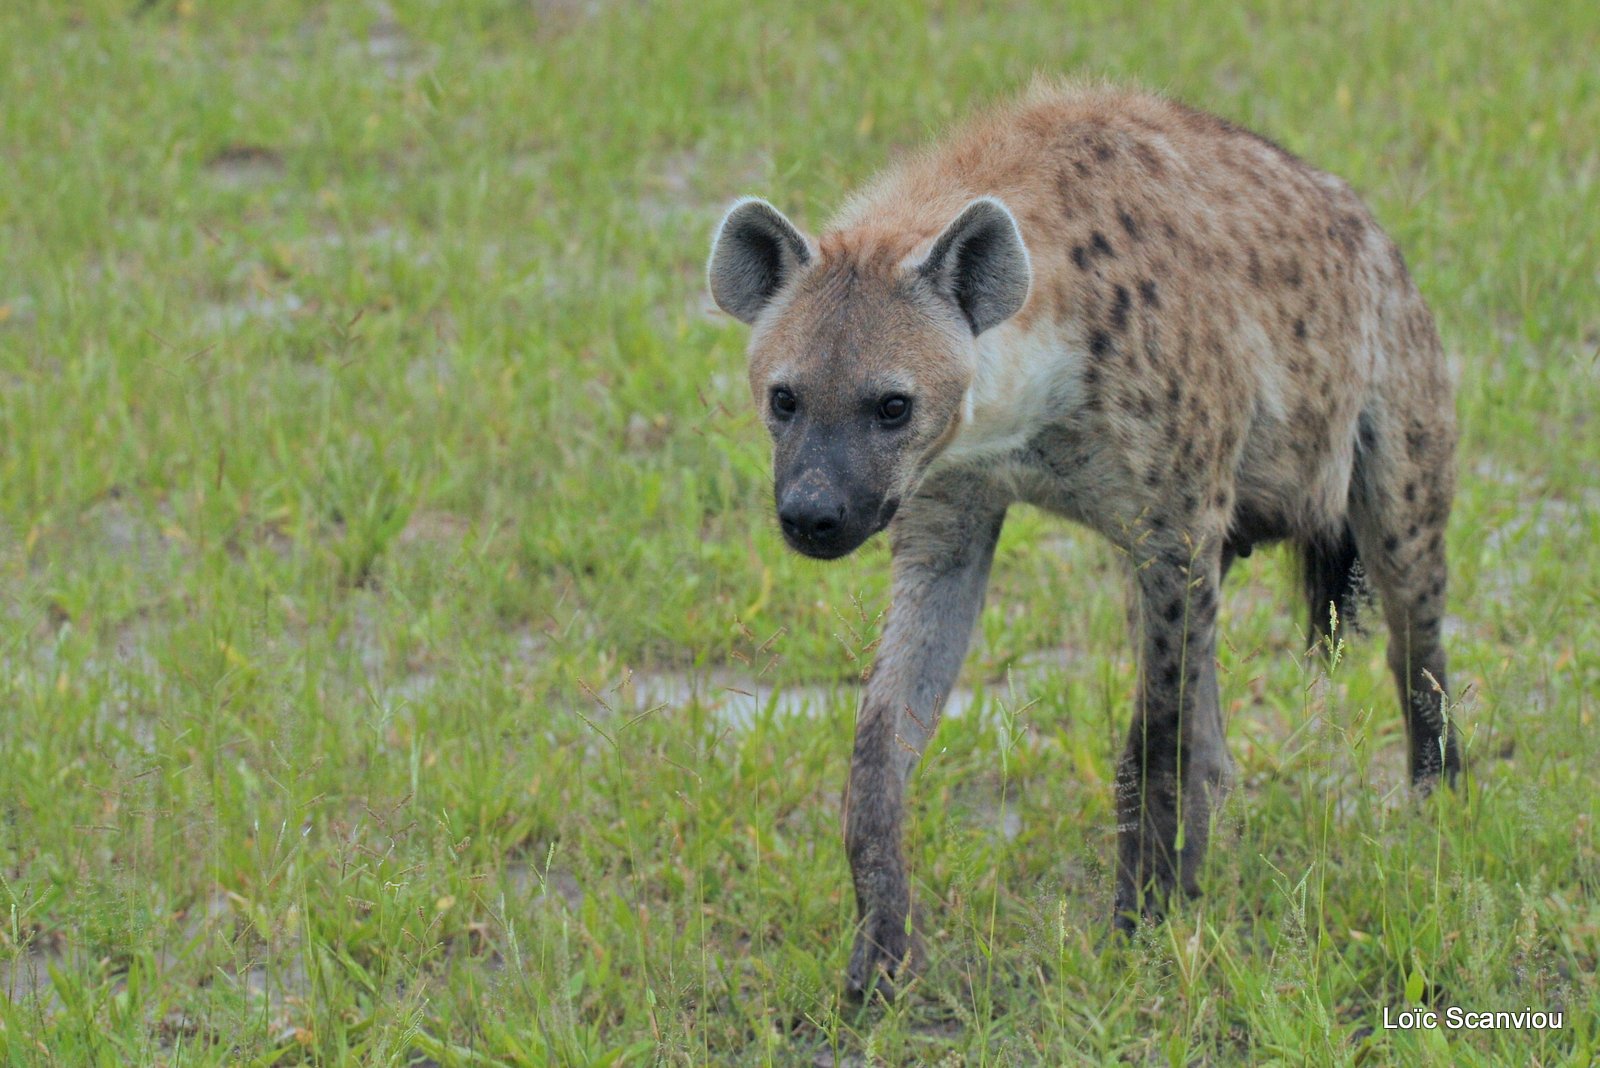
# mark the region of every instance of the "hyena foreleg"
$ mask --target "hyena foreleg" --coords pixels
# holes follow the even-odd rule
[[[858,995],[876,984],[881,993],[892,994],[891,980],[912,962],[914,944],[910,921],[910,895],[901,840],[905,783],[937,726],[942,708],[958,675],[983,599],[995,546],[1004,518],[1004,507],[982,508],[954,492],[947,496],[925,490],[906,503],[892,529],[894,560],[891,606],[880,649],[872,669],[859,715],[845,803],[845,836],[860,918],[847,975],[849,990]]]
[[[1118,869],[1114,904],[1117,928],[1130,932],[1141,918],[1159,919],[1173,890],[1179,886],[1190,896],[1198,896],[1197,875],[1206,850],[1212,812],[1232,775],[1220,712],[1215,664],[1215,627],[1221,567],[1221,548],[1214,543],[1198,552],[1178,545],[1152,554],[1138,564],[1136,638],[1139,657],[1139,689],[1133,724],[1117,775]]]

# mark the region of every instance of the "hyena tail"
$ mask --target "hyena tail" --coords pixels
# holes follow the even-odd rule
[[[1362,590],[1362,569],[1353,533],[1347,522],[1336,531],[1302,542],[1300,550],[1304,590],[1309,610],[1309,626],[1314,647],[1328,647],[1353,629],[1356,622],[1357,603]]]

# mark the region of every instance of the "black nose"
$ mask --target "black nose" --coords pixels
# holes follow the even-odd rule
[[[786,536],[793,541],[808,543],[821,548],[829,546],[845,528],[846,506],[842,503],[809,495],[786,501],[779,511],[780,523]]]

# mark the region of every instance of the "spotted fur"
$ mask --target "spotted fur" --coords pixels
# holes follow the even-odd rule
[[[1446,582],[1444,535],[1454,488],[1453,392],[1432,318],[1397,249],[1348,185],[1232,123],[1156,96],[1105,87],[1039,85],[1021,100],[975,118],[943,143],[883,173],[813,242],[768,205],[731,211],[724,233],[746,224],[739,211],[761,210],[757,224],[785,234],[774,249],[719,239],[711,264],[712,289],[742,294],[719,302],[751,323],[750,382],[774,435],[779,512],[796,499],[801,517],[857,517],[856,526],[790,537],[800,551],[839,556],[888,522],[894,555],[893,605],[859,716],[846,805],[846,839],[861,919],[848,979],[855,990],[890,979],[914,956],[901,834],[905,780],[931,735],[966,652],[1006,509],[1027,502],[1090,527],[1124,550],[1133,576],[1139,677],[1132,729],[1117,775],[1118,871],[1114,911],[1120,926],[1159,915],[1175,890],[1195,894],[1213,811],[1231,776],[1216,681],[1216,615],[1222,576],[1258,544],[1287,540],[1303,554],[1312,635],[1326,635],[1335,608],[1344,619],[1357,564],[1381,603],[1410,738],[1410,771],[1420,788],[1459,769],[1456,735],[1445,716],[1445,659],[1439,643]],[[915,415],[895,428],[868,414],[886,389],[910,399]],[[978,203],[991,226],[942,254]],[[774,414],[778,389],[797,403],[793,414]]]

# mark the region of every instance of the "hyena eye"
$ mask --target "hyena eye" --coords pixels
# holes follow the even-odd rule
[[[797,409],[797,401],[795,395],[786,388],[779,387],[772,390],[770,397],[770,405],[772,413],[779,419],[786,420],[794,415]]]
[[[881,424],[888,426],[896,426],[902,424],[908,418],[911,408],[911,402],[909,398],[897,394],[884,397],[880,400],[877,410],[877,417]]]

